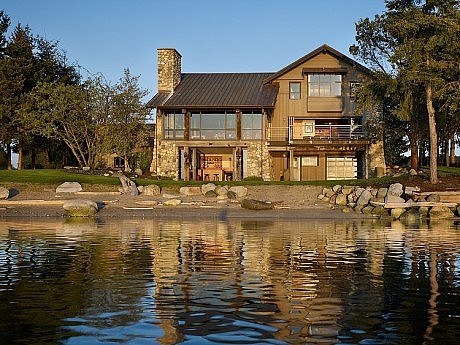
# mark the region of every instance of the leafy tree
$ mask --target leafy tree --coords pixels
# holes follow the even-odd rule
[[[14,30],[10,40],[6,43],[0,65],[0,121],[1,125],[0,136],[0,141],[7,147],[8,161],[8,169],[12,169],[11,160],[11,143],[16,142],[18,145],[24,138],[20,130],[21,125],[18,119],[14,114],[24,100],[24,95],[31,90],[34,84],[34,71],[33,40],[29,28],[18,25]]]
[[[111,119],[112,119],[110,136],[112,139],[112,150],[124,158],[125,165],[125,169],[130,169],[127,165],[129,161],[128,157],[135,149],[143,144],[147,137],[148,132],[148,128],[145,121],[149,112],[144,104],[143,99],[149,92],[141,88],[138,83],[139,77],[132,76],[129,69],[125,69],[123,77],[119,81],[113,88],[112,108]]]
[[[376,84],[380,83],[379,94],[375,93],[371,96],[383,99],[390,94],[400,101],[394,112],[401,118],[408,120],[410,124],[411,160],[413,167],[417,165],[416,144],[421,142],[419,134],[426,114],[428,119],[430,144],[430,181],[437,184],[437,151],[438,143],[436,127],[436,114],[447,104],[458,104],[458,96],[453,96],[448,90],[458,88],[460,37],[459,3],[454,0],[386,0],[387,12],[374,18],[374,20],[364,19],[357,24],[357,45],[350,47],[350,52],[381,71],[385,76],[381,79],[377,78]],[[393,79],[395,83],[387,83],[388,77]],[[420,104],[424,104],[424,110],[421,109]]]

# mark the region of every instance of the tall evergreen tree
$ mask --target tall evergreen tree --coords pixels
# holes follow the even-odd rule
[[[351,53],[360,57],[365,61],[369,61],[382,70],[385,63],[392,67],[391,76],[396,80],[397,92],[400,96],[400,103],[397,109],[400,116],[404,113],[410,121],[412,134],[419,132],[423,121],[423,113],[426,112],[429,126],[430,150],[430,181],[434,184],[438,182],[437,172],[438,138],[436,127],[436,115],[440,116],[440,110],[447,104],[454,102],[455,96],[448,92],[448,85],[458,84],[460,44],[460,30],[459,3],[454,0],[386,0],[387,11],[382,15],[376,16],[374,20],[364,19],[357,24],[357,45],[350,48]],[[412,163],[416,165],[415,156],[416,149],[414,143],[418,140],[414,137],[410,137],[411,141]],[[419,107],[421,99],[425,105],[424,111],[420,111]]]

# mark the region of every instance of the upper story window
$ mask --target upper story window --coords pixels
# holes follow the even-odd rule
[[[342,92],[341,93],[342,77],[340,74],[309,74],[308,77],[309,92],[309,96],[318,97],[332,97],[341,96]]]
[[[184,114],[172,112],[173,113],[166,113],[164,117],[164,139],[184,139],[184,118],[185,118]]]
[[[190,123],[190,140],[235,140],[237,135],[236,132],[236,115],[234,112],[214,113],[198,112],[200,113],[192,113]]]
[[[246,112],[242,114],[242,119],[241,121],[242,125],[241,132],[242,139],[246,140],[257,139],[262,139],[262,114],[255,112]]]
[[[301,97],[301,83],[299,82],[290,82],[289,85],[289,98],[292,99],[300,99]]]

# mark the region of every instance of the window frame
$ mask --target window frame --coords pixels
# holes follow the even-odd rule
[[[204,112],[200,111],[191,113],[189,135],[190,140],[237,140],[237,117],[235,111],[226,111],[221,113],[217,112]],[[212,120],[210,116],[215,116],[217,123],[222,122],[223,126],[213,126],[202,121],[207,117]]]
[[[301,86],[301,82],[289,82],[289,99],[294,100],[300,100],[301,98],[301,91],[302,87]],[[298,88],[298,90],[293,90],[293,86],[297,86]]]
[[[174,112],[168,112],[164,114],[163,119],[163,134],[164,139],[185,139],[185,114],[173,111]]]
[[[342,85],[343,81],[342,74],[334,73],[308,73],[308,93],[309,97],[342,97]]]
[[[241,112],[241,140],[261,140],[263,137],[262,132],[263,134],[263,112],[250,111],[246,112]],[[250,116],[250,125],[246,127],[245,121],[245,117],[247,117]],[[256,116],[259,117],[260,115],[260,121],[254,121]]]

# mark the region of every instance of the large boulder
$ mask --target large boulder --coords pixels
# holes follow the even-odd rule
[[[269,210],[274,208],[274,204],[268,201],[264,201],[253,199],[245,199],[241,201],[241,207],[244,208],[252,210]]]
[[[9,189],[2,187],[0,187],[0,199],[8,199],[9,195]]]
[[[387,193],[387,195],[401,196],[403,193],[403,185],[400,183],[394,183],[389,186]]]
[[[153,184],[144,186],[142,193],[142,194],[148,196],[156,196],[161,194],[161,189],[158,185]]]
[[[119,174],[118,176],[122,186],[122,191],[124,194],[128,194],[134,196],[140,195],[139,194],[139,192],[135,183],[126,176],[122,174]]]
[[[63,204],[63,208],[66,213],[69,217],[92,217],[98,212],[98,208],[97,203],[91,200],[81,199],[73,199],[69,200],[65,200]]]
[[[216,186],[214,183],[206,183],[208,184],[203,184],[201,187],[201,191],[203,195],[206,195],[207,192],[212,190],[213,191],[215,190]]]
[[[347,195],[341,193],[339,194],[338,194],[335,200],[335,203],[340,206],[346,206],[348,202],[347,197]]]
[[[449,207],[441,206],[433,206],[429,211],[429,216],[430,220],[437,219],[441,219],[450,218],[454,217],[454,214]]]
[[[357,206],[366,206],[369,202],[373,196],[372,195],[370,190],[365,189],[362,192],[359,196],[356,202]]]
[[[197,186],[185,186],[180,188],[179,193],[186,196],[197,196],[202,195],[202,192],[201,187]]]
[[[235,193],[236,200],[237,199],[243,198],[246,196],[248,191],[246,187],[242,186],[233,186],[229,188],[229,192],[231,192]]]
[[[82,191],[82,186],[77,182],[64,182],[56,188],[56,193],[74,193]]]

